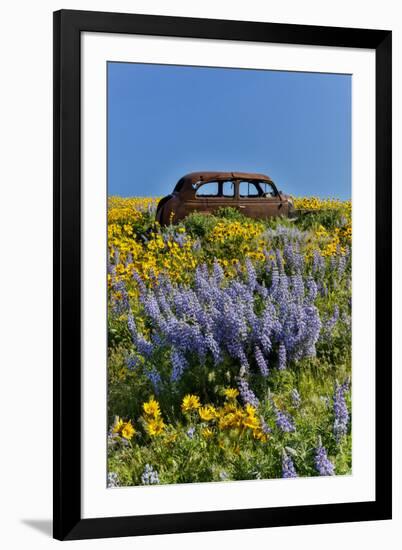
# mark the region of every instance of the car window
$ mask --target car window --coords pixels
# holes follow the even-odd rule
[[[263,192],[265,197],[272,197],[276,196],[274,189],[270,183],[264,182],[259,182],[259,185]]]
[[[240,181],[239,184],[239,196],[242,198],[253,198],[257,197],[261,195],[261,193],[255,184],[256,183],[245,181]]]
[[[233,181],[226,181],[222,182],[222,196],[228,198],[233,198],[234,196],[235,185]]]
[[[196,196],[199,197],[213,197],[218,196],[219,191],[219,187],[218,182],[207,182],[209,183],[202,184],[197,188],[196,192]]]

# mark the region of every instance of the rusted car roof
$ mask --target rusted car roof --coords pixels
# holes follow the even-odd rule
[[[245,179],[246,180],[267,181],[265,182],[273,183],[271,179],[267,176],[263,174],[250,173],[236,172],[201,172],[194,172],[187,174],[180,179],[178,183],[186,183],[193,184],[199,182],[205,182],[217,180]]]

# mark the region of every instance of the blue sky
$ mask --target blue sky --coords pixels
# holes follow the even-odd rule
[[[346,199],[351,198],[351,77],[347,75],[212,68],[121,63],[108,63],[108,195],[133,196],[159,196],[168,194],[182,175],[192,171],[207,170],[258,172],[267,174],[276,182],[279,189],[295,195],[313,195]]]

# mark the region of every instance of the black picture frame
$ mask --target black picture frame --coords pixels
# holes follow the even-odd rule
[[[235,529],[390,519],[392,511],[391,372],[391,249],[392,241],[391,218],[392,192],[391,188],[392,136],[391,107],[391,31],[238,21],[215,20],[147,15],[62,10],[54,13],[54,520],[53,533],[55,538],[62,540]],[[81,224],[81,145],[80,141],[81,127],[81,59],[80,38],[82,32],[95,32],[260,42],[373,49],[376,56],[376,273],[376,367],[375,390],[376,424],[375,460],[376,464],[375,501],[349,503],[186,513],[82,519],[81,512]]]

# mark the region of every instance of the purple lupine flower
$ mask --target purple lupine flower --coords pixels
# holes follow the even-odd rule
[[[245,266],[246,266],[247,279],[249,288],[252,292],[255,288],[257,283],[257,277],[255,269],[250,259],[246,258]]]
[[[284,270],[284,265],[282,255],[280,249],[277,248],[275,251],[277,267],[280,273],[282,273]]]
[[[138,352],[142,355],[148,357],[152,354],[153,350],[153,346],[152,342],[147,341],[138,331],[135,322],[134,317],[130,309],[129,311],[127,323],[132,340],[133,344],[137,347]]]
[[[224,277],[224,272],[221,265],[215,259],[213,266],[213,276],[216,284],[219,285],[222,281]]]
[[[121,297],[117,299],[116,294],[112,294],[112,307],[113,311],[116,315],[120,315],[130,309],[130,307],[128,295],[124,281],[121,280],[119,281],[114,280],[112,283],[112,287],[115,293],[119,293],[117,294]]]
[[[273,273],[273,279],[271,289],[271,295],[274,300],[278,303],[280,311],[284,311],[285,310],[290,298],[289,291],[289,281],[287,275],[283,272],[279,274],[277,278],[274,279],[274,271]]]
[[[277,267],[276,266],[272,268],[271,277],[270,295],[275,297],[279,289],[280,277],[279,271]]]
[[[211,332],[208,332],[205,336],[205,343],[207,347],[211,352],[214,360],[214,364],[217,365],[221,362],[222,358],[221,352],[219,346]]]
[[[265,302],[265,307],[261,314],[261,318],[254,317],[252,325],[253,334],[252,332],[253,339],[258,342],[265,356],[268,356],[272,349],[273,345],[273,339],[279,335],[282,327],[278,319],[276,310],[274,305],[268,298]]]
[[[284,432],[294,432],[295,430],[295,426],[292,417],[288,414],[276,408],[275,407],[276,420],[276,424],[279,429]]]
[[[118,473],[111,471],[109,473],[108,471],[107,483],[107,487],[110,488],[114,488],[119,486],[120,484]]]
[[[318,290],[317,285],[313,278],[312,277],[308,277],[306,282],[307,294],[306,298],[305,300],[306,304],[311,305],[313,304],[317,296]]]
[[[131,311],[130,310],[128,314],[128,318],[127,322],[129,331],[130,332],[133,343],[135,344],[137,340],[137,330],[135,322],[134,317]]]
[[[339,309],[338,305],[335,305],[334,310],[332,316],[329,317],[324,321],[323,326],[322,335],[322,339],[327,340],[328,340],[332,337],[333,331],[339,319]]]
[[[342,437],[347,434],[349,419],[349,414],[346,403],[345,396],[345,392],[347,391],[348,385],[347,383],[341,385],[336,381],[333,401],[334,423],[333,429],[336,440],[339,442]]]
[[[302,342],[298,342],[301,352],[298,357],[299,359],[303,357],[312,357],[316,355],[316,350],[315,345],[318,340],[322,326],[318,310],[315,306],[305,306],[303,314],[304,314],[303,319],[305,330]]]
[[[164,275],[158,276],[150,290],[138,281],[140,301],[150,327],[150,339],[138,333],[131,310],[128,315],[128,325],[137,354],[149,359],[155,348],[162,348],[171,353],[172,369],[172,379],[178,380],[194,355],[202,364],[209,355],[216,366],[228,356],[238,364],[240,377],[244,379],[250,368],[248,360],[251,349],[255,354],[255,360],[262,374],[266,372],[267,359],[272,352],[278,355],[279,368],[286,368],[286,362],[315,354],[315,346],[321,326],[318,310],[314,304],[316,296],[316,286],[311,276],[305,281],[300,274],[289,275],[273,266],[271,276],[271,283],[266,286],[259,284],[251,261],[247,266],[247,277],[240,271],[237,277],[225,279],[219,264],[214,265],[211,274],[205,264],[199,265],[195,272],[194,289],[173,283]],[[136,281],[138,275],[132,274]]]
[[[137,357],[133,355],[129,355],[126,359],[126,364],[128,369],[130,370],[134,370],[139,364],[139,362],[138,357]]]
[[[258,366],[262,376],[267,377],[269,373],[269,371],[268,366],[261,350],[258,346],[255,346],[255,356],[256,362]]]
[[[274,229],[267,229],[265,233],[264,232],[264,237],[268,242],[273,241],[283,246],[289,242],[293,244],[300,244],[308,238],[308,232],[302,231],[296,227],[288,227],[279,225]]]
[[[113,246],[112,248],[113,252],[114,260],[114,264],[117,265],[120,261],[120,254],[119,249]]]
[[[295,387],[291,392],[291,398],[293,407],[297,408],[300,406],[301,402],[301,398],[299,393],[297,389]]]
[[[305,291],[303,278],[301,274],[299,274],[291,276],[292,291],[293,295],[297,301],[298,303],[302,303],[304,297]]]
[[[302,256],[299,251],[299,247],[298,243],[292,244],[289,242],[287,242],[284,247],[284,251],[283,253],[285,261],[289,271],[295,273],[301,273],[303,269],[304,265],[304,260]]]
[[[291,271],[294,266],[294,252],[292,244],[287,241],[285,245],[283,251],[283,255],[287,266]]]
[[[178,233],[175,233],[173,239],[179,246],[182,249],[187,239],[186,235],[181,233],[177,234]]]
[[[330,476],[335,475],[335,471],[333,463],[328,459],[326,450],[320,443],[316,450],[314,462],[315,462],[315,467],[320,476]]]
[[[268,290],[265,285],[261,284],[260,285],[257,281],[256,286],[256,290],[257,292],[261,297],[264,301],[268,299],[269,294]]]
[[[145,374],[148,379],[151,383],[156,394],[159,394],[162,381],[161,377],[159,373],[154,366],[153,368],[147,369],[145,370]]]
[[[128,253],[127,256],[125,263],[126,268],[127,267],[131,264],[133,263],[133,257],[131,253]]]
[[[300,252],[300,248],[298,243],[296,241],[295,245],[294,260],[294,270],[299,273],[303,273],[302,272],[304,268],[304,257]]]
[[[278,353],[278,369],[281,370],[285,370],[286,368],[286,349],[283,343],[280,343]]]
[[[166,322],[166,320],[163,315],[160,308],[156,295],[150,290],[146,295],[141,297],[145,312],[152,320],[156,325],[163,329]]]
[[[157,470],[154,469],[151,465],[147,464],[146,464],[144,468],[144,470],[141,476],[141,481],[143,485],[148,485],[159,484],[159,476]]]
[[[270,434],[272,431],[270,427],[267,424],[263,416],[258,417],[260,418],[261,430],[262,430],[264,434]]]
[[[284,450],[282,457],[282,478],[296,478],[298,477],[292,460],[290,456],[289,457],[285,451]]]
[[[347,256],[342,254],[341,253],[338,257],[337,273],[338,279],[341,279],[343,276],[346,269],[347,263]]]
[[[141,297],[145,295],[146,291],[146,286],[144,282],[141,277],[137,271],[133,269],[132,274],[132,278],[136,281],[138,288]]]
[[[345,392],[349,391],[351,382],[351,379],[349,375],[345,380],[341,386],[344,392]]]
[[[192,425],[187,431],[186,433],[189,438],[192,439],[193,439],[195,431],[195,429]]]
[[[152,342],[147,341],[142,335],[138,334],[137,337],[137,341],[136,343],[138,352],[143,356],[148,357],[152,355],[154,347],[153,346]]]
[[[171,378],[174,383],[179,380],[184,371],[188,367],[188,363],[185,357],[177,349],[172,349],[171,356],[172,369]]]
[[[256,409],[259,405],[259,401],[252,390],[250,388],[248,383],[244,378],[240,377],[239,377],[237,381],[238,388],[242,399],[245,404],[249,404],[255,407]]]
[[[324,275],[325,269],[325,261],[321,254],[316,248],[313,253],[313,257],[312,274],[320,276]]]

